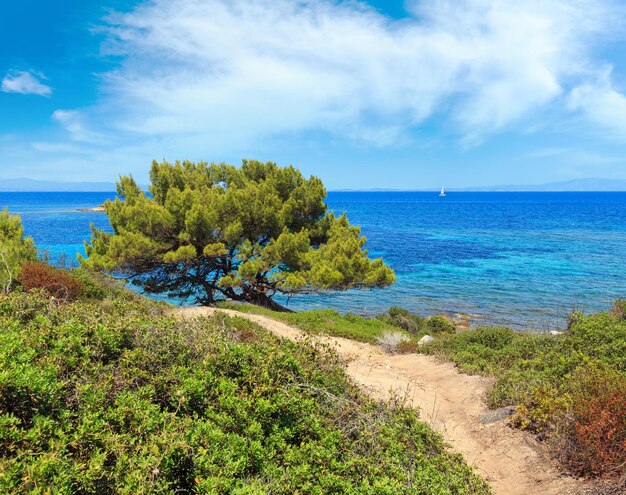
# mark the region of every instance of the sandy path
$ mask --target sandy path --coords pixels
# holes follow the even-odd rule
[[[580,487],[576,480],[561,475],[542,454],[536,442],[532,436],[508,427],[502,422],[486,425],[480,423],[481,416],[487,412],[483,399],[488,383],[485,378],[460,374],[452,364],[439,362],[433,357],[418,354],[390,355],[383,353],[379,347],[338,337],[318,337],[336,347],[338,353],[347,360],[347,373],[371,396],[380,399],[387,399],[394,393],[406,398],[409,404],[420,409],[422,419],[443,435],[456,451],[463,454],[467,462],[477,470],[491,485],[496,495],[562,495],[575,493]],[[265,316],[242,313],[231,310],[194,307],[177,309],[175,313],[186,317],[205,316],[218,311],[231,315],[249,319],[279,336],[292,340],[302,338],[304,332]]]

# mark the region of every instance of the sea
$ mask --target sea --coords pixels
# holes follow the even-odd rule
[[[360,226],[370,257],[382,257],[395,271],[398,281],[390,288],[295,296],[278,300],[293,310],[328,308],[364,315],[377,315],[392,306],[403,307],[423,315],[469,315],[473,324],[489,324],[541,332],[564,328],[568,315],[574,310],[589,312],[606,310],[617,297],[626,297],[626,193],[562,192],[450,192],[441,199],[436,192],[328,192],[327,205],[336,213],[346,212],[351,222]],[[8,207],[11,213],[20,214],[26,231],[51,260],[67,265],[75,264],[78,253],[84,253],[84,241],[90,238],[90,224],[100,229],[110,229],[106,214],[77,211],[99,205],[116,193],[0,193],[0,208]]]

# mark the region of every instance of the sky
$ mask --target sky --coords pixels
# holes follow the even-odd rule
[[[71,181],[115,181],[120,174],[132,174],[144,184],[152,159],[239,163],[244,158],[296,165],[307,175],[319,175],[330,189],[411,189],[541,183],[582,178],[626,179],[626,0],[379,0],[373,1],[285,0],[5,0],[0,7],[0,179],[24,178]]]

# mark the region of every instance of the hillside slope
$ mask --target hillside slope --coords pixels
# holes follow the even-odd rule
[[[316,337],[322,342],[333,347],[347,362],[347,373],[372,397],[385,400],[401,397],[409,406],[420,410],[420,417],[441,433],[444,437],[490,483],[496,495],[525,495],[533,493],[548,495],[571,494],[579,488],[579,481],[562,475],[543,455],[540,447],[532,435],[512,429],[501,423],[481,425],[481,418],[487,411],[483,399],[489,383],[482,377],[460,374],[452,364],[439,362],[434,357],[417,354],[391,356],[382,352],[378,346],[337,337]],[[233,310],[194,307],[177,309],[175,313],[184,317],[206,316],[221,312],[253,321],[281,337],[298,342],[306,336],[302,331],[263,315],[238,312]]]

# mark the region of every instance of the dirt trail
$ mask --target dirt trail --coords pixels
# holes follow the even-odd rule
[[[460,374],[452,364],[439,362],[433,357],[418,354],[398,355],[387,355],[376,346],[336,337],[318,337],[336,347],[338,353],[347,360],[347,373],[371,396],[380,399],[387,399],[393,394],[405,396],[411,405],[420,409],[422,419],[443,435],[456,451],[463,454],[467,462],[477,470],[491,485],[496,495],[562,495],[575,493],[581,486],[576,480],[560,475],[559,471],[550,464],[532,436],[506,426],[503,421],[487,425],[481,424],[480,419],[487,411],[482,399],[489,384],[485,378]],[[305,334],[299,330],[265,316],[242,313],[231,310],[195,307],[176,309],[175,313],[185,317],[206,316],[217,311],[251,320],[279,336],[292,340],[300,339]]]

